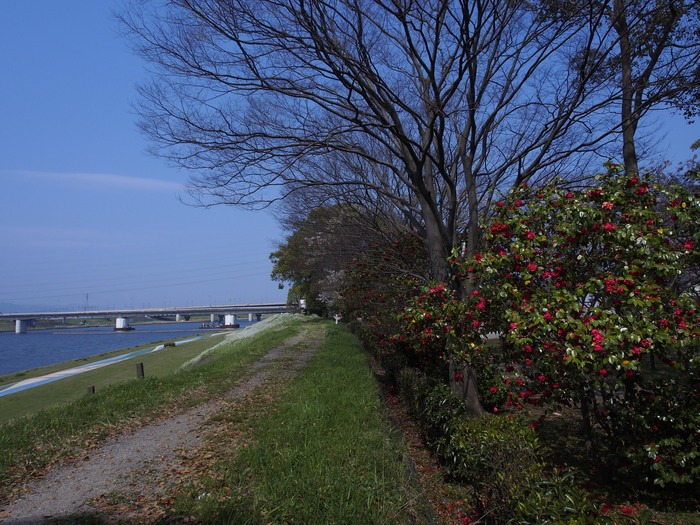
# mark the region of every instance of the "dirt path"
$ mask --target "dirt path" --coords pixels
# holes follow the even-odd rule
[[[116,436],[95,450],[87,451],[81,459],[67,465],[55,468],[44,477],[28,484],[22,496],[2,510],[0,521],[5,524],[75,523],[80,515],[82,523],[148,522],[155,521],[162,510],[155,503],[161,503],[177,489],[177,483],[183,472],[191,472],[192,460],[208,458],[211,454],[198,455],[204,445],[205,434],[211,432],[212,416],[235,403],[240,403],[258,387],[266,383],[295,376],[311,358],[322,343],[324,335],[318,328],[310,327],[298,336],[291,338],[279,347],[272,350],[251,366],[248,375],[223,397],[197,406],[183,413],[143,427],[131,433]],[[283,371],[271,372],[283,362]],[[128,503],[120,505],[120,500]]]

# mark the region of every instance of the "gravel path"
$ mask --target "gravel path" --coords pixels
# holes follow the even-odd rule
[[[127,491],[132,494],[146,491],[152,500],[154,492],[164,493],[173,488],[166,483],[153,485],[152,480],[167,478],[167,473],[180,469],[183,453],[201,446],[203,442],[203,428],[213,415],[232,402],[241,401],[257,387],[267,381],[296,375],[314,354],[323,340],[323,334],[316,331],[288,339],[282,346],[272,350],[251,366],[249,375],[244,379],[223,398],[201,404],[183,413],[143,427],[131,433],[117,436],[96,449],[88,452],[78,461],[54,469],[44,477],[28,484],[23,495],[2,510],[0,522],[7,524],[73,523],[76,515],[94,515],[100,510],[92,504],[97,499]],[[274,364],[285,359],[283,373],[270,374]]]

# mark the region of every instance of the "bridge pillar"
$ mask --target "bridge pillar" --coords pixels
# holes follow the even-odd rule
[[[27,332],[27,330],[28,320],[24,319],[16,319],[15,322],[15,333],[19,334],[23,334]]]
[[[210,321],[213,325],[216,321],[216,314],[212,314],[214,313],[210,314]]]
[[[261,321],[262,314],[261,313],[257,313],[255,314],[256,320],[257,322]]]
[[[235,314],[226,314],[225,316],[224,323],[224,327],[227,328],[237,328],[240,326],[237,322],[237,315]]]
[[[129,325],[128,318],[124,317],[123,317],[116,317],[115,331],[128,331],[134,329]]]
[[[176,322],[181,322],[181,314],[176,314],[175,319]]]
[[[253,313],[249,313],[248,316],[248,320],[249,322],[253,322],[254,318],[254,314]]]

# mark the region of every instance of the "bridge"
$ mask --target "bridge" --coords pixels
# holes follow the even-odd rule
[[[223,328],[237,326],[238,316],[248,315],[250,321],[259,320],[263,314],[285,313],[295,311],[298,307],[284,303],[249,303],[244,304],[151,308],[137,308],[104,310],[60,311],[16,313],[0,313],[0,319],[12,320],[15,324],[15,333],[26,333],[29,321],[37,319],[74,318],[115,318],[115,331],[125,331],[133,329],[129,326],[129,317],[138,316],[158,317],[163,316],[175,316],[176,320],[193,315],[209,315],[213,324],[217,315],[224,318]]]

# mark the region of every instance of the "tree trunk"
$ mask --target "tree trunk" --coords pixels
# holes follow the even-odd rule
[[[613,26],[618,34],[620,51],[622,104],[621,111],[621,127],[623,143],[622,149],[623,161],[626,175],[638,174],[638,163],[636,151],[635,137],[638,120],[638,116],[634,113],[634,91],[631,44],[626,15],[624,11],[625,7],[623,0],[615,0],[613,10]]]
[[[480,401],[477,386],[477,379],[476,370],[472,367],[463,363],[456,363],[451,359],[449,364],[450,382],[450,386],[451,390],[456,397],[464,402],[469,413],[473,415],[483,415],[485,412]],[[450,345],[455,343],[451,342]]]

